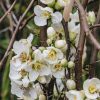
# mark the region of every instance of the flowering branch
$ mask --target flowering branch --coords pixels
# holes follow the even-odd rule
[[[8,55],[8,53],[12,46],[15,39],[17,33],[19,29],[19,27],[25,16],[31,7],[34,2],[34,0],[32,0],[27,8],[23,14],[20,18],[17,25],[12,37],[9,44],[7,49],[0,63],[0,69],[3,64],[5,60]]]

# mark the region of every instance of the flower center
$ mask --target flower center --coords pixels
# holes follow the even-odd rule
[[[20,55],[20,60],[23,62],[27,62],[25,61],[30,60],[31,62],[31,56],[26,56],[28,55],[24,52],[23,51]]]
[[[52,60],[54,60],[56,57],[56,52],[53,50],[51,50],[48,55],[48,58]]]
[[[96,92],[97,91],[96,86],[92,84],[92,85],[89,86],[89,92],[92,94]]]
[[[74,96],[74,100],[77,100],[77,98],[78,97]]]
[[[36,70],[40,70],[42,66],[42,63],[38,62],[37,62],[36,63],[32,65],[32,69],[38,71]]]
[[[60,71],[62,68],[61,64],[56,64],[55,67],[56,71]]]
[[[42,13],[42,17],[47,18],[49,18],[51,15],[51,13],[47,11],[45,11]]]
[[[27,75],[29,73],[23,69],[21,69],[20,73],[22,76],[23,77]]]

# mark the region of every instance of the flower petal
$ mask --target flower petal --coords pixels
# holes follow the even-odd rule
[[[62,20],[62,14],[60,12],[56,12],[52,14],[52,22],[53,24],[58,23],[60,23]]]
[[[35,24],[38,26],[45,26],[47,24],[47,20],[44,18],[40,18],[42,17],[35,16],[34,19]]]

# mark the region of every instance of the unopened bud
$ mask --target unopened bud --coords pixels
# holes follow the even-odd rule
[[[76,88],[76,84],[74,80],[68,79],[66,84],[68,89],[71,90],[75,89]]]
[[[73,61],[69,61],[68,64],[68,68],[74,68],[75,64]]]

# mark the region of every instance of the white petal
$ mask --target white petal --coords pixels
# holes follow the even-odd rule
[[[38,78],[39,74],[39,73],[35,71],[31,71],[29,74],[29,77],[30,81],[34,81]]]
[[[49,67],[48,66],[46,67],[41,68],[41,70],[39,72],[40,76],[49,75],[51,74],[51,71]]]
[[[33,39],[34,35],[32,33],[28,36],[27,40],[30,44],[31,43]]]
[[[21,78],[21,76],[17,70],[16,70],[15,66],[11,63],[10,64],[10,71],[9,76],[11,80],[17,80]]]
[[[37,99],[37,94],[35,90],[36,89],[31,89],[29,92],[30,95],[32,99],[33,100]]]
[[[26,76],[22,79],[23,85],[24,87],[28,87],[29,83],[29,81],[28,76]]]
[[[63,72],[65,72],[64,69],[60,71],[53,72],[53,76],[56,78],[64,78],[65,73]]]
[[[39,61],[43,61],[43,55],[39,49],[36,49],[34,52],[34,59]]]
[[[11,93],[21,98],[22,96],[23,98],[23,90],[21,89],[20,88],[17,84],[12,81],[11,82]]]
[[[17,41],[15,41],[13,45],[13,49],[16,55],[17,54],[21,54],[23,52],[27,52],[25,53],[29,54],[29,48],[22,43],[21,43]]]
[[[53,24],[58,23],[60,23],[62,20],[62,14],[60,12],[56,12],[52,14],[52,22]]]
[[[47,24],[47,20],[43,18],[36,16],[35,15],[34,20],[35,24],[38,26],[45,26]]]
[[[39,6],[41,5],[36,5],[34,8],[34,12],[37,16],[41,16],[41,14],[43,11],[43,7]]]

